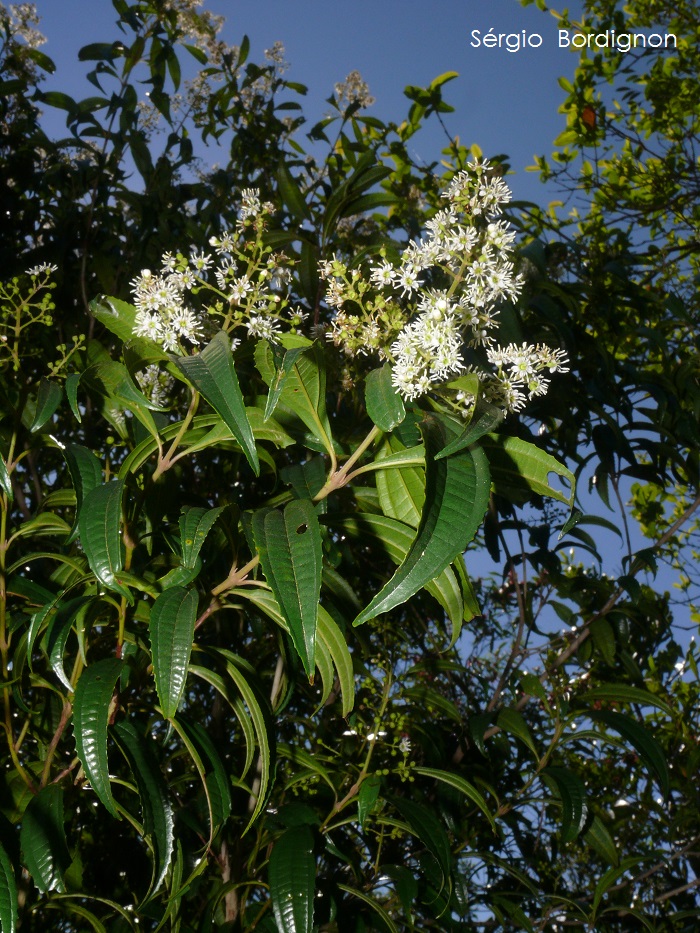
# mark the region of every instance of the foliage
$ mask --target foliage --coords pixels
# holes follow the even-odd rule
[[[649,503],[642,519],[655,544],[625,556],[621,573],[574,561],[570,548],[597,554],[601,518],[570,515],[577,472],[592,468],[602,497],[632,476],[650,489],[696,494],[693,370],[662,340],[642,359],[639,316],[677,310],[662,282],[647,291],[632,273],[556,276],[556,243],[514,243],[507,225],[493,216],[508,198],[499,170],[450,140],[444,170],[412,163],[405,144],[431,114],[448,112],[441,75],[426,89],[410,87],[408,119],[387,125],[363,113],[368,91],[355,75],[329,99],[334,114],[307,130],[277,47],[260,66],[218,40],[216,20],[189,3],[113,0],[122,38],[81,50],[99,95],[80,102],[41,87],[40,70],[53,70],[32,32],[4,10],[2,175],[18,221],[0,235],[8,280],[1,293],[0,628],[4,746],[0,870],[0,929],[320,931],[413,930],[693,929],[698,915],[691,878],[696,859],[697,651],[691,643],[683,658],[672,636],[673,608],[647,572],[693,514],[668,529]],[[228,147],[224,169],[197,170],[193,138]],[[40,103],[66,112],[68,140],[47,139],[36,111]],[[202,66],[180,98],[188,59]],[[485,550],[504,572],[479,574]]]

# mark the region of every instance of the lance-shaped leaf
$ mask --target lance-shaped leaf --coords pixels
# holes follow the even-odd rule
[[[553,457],[533,444],[516,437],[489,436],[481,442],[489,462],[495,491],[516,503],[523,503],[529,500],[533,494],[551,497],[572,506],[575,498],[575,477],[566,467]],[[550,473],[560,476],[569,483],[571,490],[567,493],[551,486],[548,479]]]
[[[562,813],[562,841],[571,842],[578,836],[585,826],[588,815],[588,807],[584,783],[577,775],[567,769],[559,767],[548,767],[540,772],[540,776],[561,801]]]
[[[326,408],[326,374],[323,348],[317,344],[309,345],[307,340],[302,343],[303,352],[294,356],[280,389],[279,402],[302,421],[324,449],[330,453],[333,449],[332,434]],[[268,342],[262,340],[256,348],[255,355],[256,365],[266,383],[272,387],[276,375],[273,350]],[[299,348],[299,341],[304,339],[291,335],[282,339],[283,346],[293,349]]]
[[[208,510],[200,507],[183,507],[179,523],[181,542],[182,562],[184,567],[191,569],[195,567],[201,549],[209,532],[224,509],[220,507]]]
[[[494,818],[489,809],[483,796],[474,786],[461,776],[453,773],[421,766],[415,768],[416,773],[442,782],[456,789],[466,797],[476,804],[488,820],[495,831],[495,823]]]
[[[2,845],[0,845],[0,927],[1,933],[15,933],[18,920],[18,900],[16,882],[13,868],[10,858]]]
[[[82,374],[78,373],[73,373],[66,379],[65,386],[66,395],[72,412],[77,421],[80,423],[82,422],[82,416],[78,405],[77,394],[78,387],[81,380]]]
[[[442,875],[442,887],[447,881],[451,872],[451,852],[449,840],[443,824],[429,808],[408,799],[391,796],[387,798],[398,811],[409,826],[413,834],[419,838],[437,861]]]
[[[277,926],[279,933],[313,933],[313,920],[316,866],[313,850],[313,835],[308,825],[290,827],[275,843],[270,856],[269,869],[270,892]]]
[[[196,388],[222,419],[238,442],[255,474],[259,476],[260,468],[252,429],[248,420],[243,397],[235,371],[229,338],[221,330],[202,352],[192,356],[177,359],[177,365],[192,385]]]
[[[288,377],[292,370],[298,357],[306,350],[303,346],[285,350],[272,345],[272,352],[275,363],[275,374],[270,385],[264,415],[266,421],[271,417],[278,403]]]
[[[45,378],[42,378],[40,383],[36,401],[36,407],[33,420],[29,431],[34,432],[39,430],[47,423],[57,410],[63,397],[63,391],[60,385]]]
[[[196,589],[192,588],[188,590],[181,586],[175,586],[168,589],[157,598],[151,609],[149,626],[155,682],[159,700],[164,716],[169,719],[175,716],[184,692],[194,633],[197,612],[198,596]]]
[[[373,371],[367,376],[365,387],[365,400],[367,412],[373,423],[383,431],[389,432],[402,422],[405,416],[405,407],[402,399],[392,383],[392,369],[389,363]]]
[[[490,477],[487,460],[479,447],[475,446],[438,461],[434,459],[435,454],[444,447],[447,439],[447,429],[441,421],[430,417],[421,424],[426,450],[426,496],[420,525],[410,550],[392,578],[357,617],[353,624],[358,625],[403,603],[444,570],[463,551],[480,526],[487,507],[490,491]]]
[[[120,532],[121,502],[124,485],[124,480],[115,480],[91,490],[84,499],[79,520],[80,539],[92,572],[104,586],[126,598],[129,603],[133,605],[133,598],[130,593],[119,581],[116,576],[122,569],[123,564]]]
[[[289,627],[292,640],[310,680],[314,675],[316,631],[322,572],[322,545],[318,519],[311,500],[294,500],[285,507],[284,512],[273,509],[260,510],[253,515],[252,525],[255,543],[263,570]]]
[[[670,779],[668,765],[663,749],[650,732],[635,720],[623,714],[610,711],[596,711],[588,714],[592,720],[602,723],[616,731],[635,748],[649,770],[654,773],[665,796],[669,794]]]
[[[107,744],[107,730],[110,713],[110,706],[115,685],[123,667],[122,660],[110,658],[95,662],[83,670],[76,688],[73,709],[73,722],[77,753],[84,772],[97,796],[112,815],[118,817],[109,779]]]
[[[182,716],[173,721],[173,726],[182,739],[193,761],[202,781],[210,818],[210,839],[212,839],[231,813],[232,806],[229,775],[216,748],[203,726]]]
[[[112,733],[130,767],[138,788],[142,812],[144,833],[150,836],[153,853],[153,874],[146,900],[156,893],[164,880],[172,856],[174,836],[174,820],[168,789],[154,751],[155,742],[148,736],[141,735],[131,723],[123,721],[113,727]]]
[[[496,406],[483,402],[479,406],[480,412],[477,418],[473,419],[463,432],[451,441],[436,455],[436,459],[442,459],[474,443],[488,433],[492,432],[504,419],[503,411]]]
[[[102,468],[100,462],[90,450],[80,445],[68,444],[62,452],[68,467],[76,497],[76,514],[74,524],[66,543],[70,543],[77,537],[79,530],[79,523],[85,497],[102,482]]]
[[[358,795],[358,818],[361,826],[364,828],[365,821],[371,812],[378,798],[381,784],[381,780],[379,776],[375,774],[373,775],[368,775],[362,783]]]
[[[25,865],[41,894],[50,891],[65,892],[64,875],[71,861],[66,841],[64,826],[63,789],[56,785],[47,785],[29,803],[23,816],[20,834],[20,842]]]
[[[12,501],[14,497],[12,486],[11,478],[4,458],[0,456],[0,487],[9,500]]]

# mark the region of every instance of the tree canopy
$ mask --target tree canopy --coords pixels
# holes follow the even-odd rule
[[[695,295],[697,94],[694,4],[587,2],[585,30],[663,28],[685,37],[675,51],[647,48],[632,55],[582,51],[575,74],[561,78],[568,128],[539,169],[563,188],[560,209],[510,203],[506,163],[451,139],[433,164],[417,164],[408,143],[427,121],[448,113],[449,72],[407,92],[407,114],[386,124],[367,113],[368,89],[355,73],[329,97],[330,115],[309,126],[279,46],[252,63],[247,38],[234,48],[220,41],[220,21],[189,0],[113,0],[117,30],[79,52],[95,95],[81,101],[42,86],[54,63],[42,50],[30,5],[0,8],[0,182],[7,223],[0,232],[0,645],[3,761],[0,795],[0,930],[327,931],[692,931],[698,923],[698,652],[686,623],[697,623],[694,575],[700,402]],[[65,113],[66,135],[55,140],[42,127],[41,108]],[[679,576],[677,596],[666,589],[667,565]],[[205,163],[213,139],[221,165]]]

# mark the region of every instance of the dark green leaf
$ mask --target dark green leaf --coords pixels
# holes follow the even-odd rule
[[[72,412],[77,421],[80,423],[82,422],[82,416],[79,409],[77,398],[77,390],[81,380],[81,374],[77,373],[73,373],[67,377],[65,384],[65,391]]]
[[[0,844],[0,927],[1,933],[16,933],[18,919],[18,902],[17,889],[13,867],[4,847]]]
[[[160,887],[164,879],[172,857],[174,834],[174,820],[168,789],[155,754],[155,744],[151,738],[141,735],[131,723],[123,721],[113,727],[112,734],[129,764],[138,788],[142,812],[144,833],[150,836],[153,849],[153,876],[146,899],[154,895]]]
[[[636,721],[623,714],[610,711],[594,711],[589,714],[590,718],[615,730],[635,748],[645,763],[648,769],[655,774],[664,795],[668,795],[670,782],[668,766],[663,750],[656,740],[647,729]]]
[[[442,888],[447,882],[451,873],[451,851],[448,837],[443,825],[433,812],[426,807],[411,800],[392,796],[387,798],[398,811],[410,827],[413,834],[417,836],[437,861],[442,875]]]
[[[488,464],[484,455],[477,446],[439,461],[434,460],[434,454],[445,446],[446,432],[443,423],[430,417],[420,424],[426,448],[426,496],[421,522],[415,539],[405,559],[392,578],[352,624],[358,625],[403,603],[444,570],[464,550],[482,522],[488,503],[490,491],[490,480]]]
[[[281,159],[277,171],[277,179],[279,190],[282,200],[291,213],[298,221],[311,220],[311,213],[296,179],[292,175],[283,159]]]
[[[71,861],[67,845],[64,827],[63,788],[56,785],[45,786],[30,802],[23,816],[20,837],[20,841],[25,864],[39,891],[43,894],[52,890],[59,892],[65,892],[64,875]]]
[[[479,408],[480,414],[476,420],[472,420],[462,433],[451,441],[440,451],[436,455],[436,459],[442,459],[474,443],[488,433],[493,431],[503,420],[504,416],[502,410],[495,406],[487,403],[481,403]]]
[[[71,543],[78,535],[80,518],[85,497],[94,489],[101,485],[102,479],[102,468],[100,463],[91,451],[81,445],[69,444],[62,451],[69,470],[76,498],[76,514],[73,527],[66,543]]]
[[[420,774],[434,779],[453,787],[474,803],[486,817],[493,829],[495,830],[495,823],[494,818],[489,809],[483,796],[474,786],[461,776],[450,772],[421,766],[418,766],[414,769],[416,774]]]
[[[362,783],[358,795],[358,817],[360,824],[363,828],[366,820],[368,816],[371,812],[378,798],[381,782],[379,775],[368,775]]]
[[[253,471],[259,476],[260,467],[253,433],[247,417],[243,398],[236,374],[229,339],[225,332],[220,331],[202,352],[193,356],[176,359],[177,365],[191,383],[221,417],[240,445]]]
[[[270,386],[265,409],[264,419],[267,421],[272,415],[278,403],[287,378],[298,357],[305,352],[305,347],[299,347],[281,351],[281,358],[278,359],[275,346],[271,348],[275,359],[276,366],[274,378]]]
[[[617,865],[619,861],[618,853],[614,842],[609,832],[598,816],[594,815],[591,825],[583,837],[584,841],[589,845],[611,865]]]
[[[405,407],[401,397],[392,384],[392,367],[388,363],[383,366],[370,372],[365,382],[365,399],[367,412],[373,423],[383,431],[389,432],[402,422],[405,416]]]
[[[588,807],[584,785],[581,779],[574,773],[564,768],[551,766],[540,772],[541,777],[560,799],[562,808],[562,842],[571,842],[581,833],[588,818]]]
[[[118,816],[110,785],[107,749],[107,729],[110,716],[110,707],[115,685],[123,668],[122,660],[111,658],[95,662],[83,670],[76,688],[73,709],[73,722],[77,754],[84,772],[98,798],[113,816]]]
[[[540,759],[529,728],[525,719],[518,711],[507,708],[503,708],[499,713],[496,721],[499,728],[521,740],[533,753],[536,758]]]
[[[289,503],[282,512],[274,509],[260,510],[253,515],[253,533],[262,568],[289,627],[292,640],[310,680],[314,674],[316,631],[322,572],[322,546],[317,514],[312,501],[300,499]]]
[[[551,497],[572,506],[575,498],[575,476],[556,459],[533,444],[516,437],[489,436],[481,442],[490,465],[495,491],[516,503],[523,503],[529,500],[533,494]],[[550,473],[560,476],[569,483],[570,489],[568,493],[551,486],[548,479]]]
[[[184,692],[192,646],[198,603],[198,592],[193,588],[188,590],[181,586],[174,586],[162,593],[156,600],[151,609],[149,625],[155,683],[163,715],[170,720],[175,716]]]
[[[104,586],[126,598],[130,605],[134,603],[131,594],[120,582],[117,577],[123,566],[122,547],[120,533],[121,511],[121,502],[124,485],[124,480],[115,480],[91,490],[85,497],[79,520],[80,539],[91,569],[97,578]]]
[[[14,496],[11,479],[4,458],[0,456],[0,487],[11,503],[13,500]]]
[[[622,702],[639,704],[644,707],[652,706],[663,711],[669,716],[673,716],[673,710],[666,700],[643,689],[625,684],[617,683],[603,685],[587,690],[575,698],[580,702],[593,703],[600,700],[605,700],[618,703]]]
[[[224,509],[220,507],[208,510],[203,508],[185,506],[182,510],[179,522],[181,540],[182,562],[184,567],[189,568],[195,567],[200,551],[209,532]]]
[[[313,850],[314,843],[311,829],[305,825],[291,827],[274,843],[270,857],[269,868],[270,893],[277,926],[279,933],[313,933],[313,923],[316,865]]]
[[[181,715],[173,722],[173,726],[183,739],[193,760],[203,782],[203,789],[208,802],[211,824],[211,834],[212,838],[229,816],[232,808],[230,782],[226,769],[216,748],[203,726]]]
[[[33,420],[29,431],[34,432],[39,430],[52,418],[59,406],[63,396],[63,391],[60,385],[42,377],[40,384],[36,402],[36,407]]]

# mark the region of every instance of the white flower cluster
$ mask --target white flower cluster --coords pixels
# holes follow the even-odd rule
[[[194,344],[199,344],[203,335],[201,323],[194,311],[185,305],[185,295],[197,281],[193,269],[188,268],[181,271],[171,271],[174,257],[165,256],[163,274],[154,274],[148,269],[142,270],[141,274],[130,283],[134,297],[134,304],[137,310],[133,332],[135,336],[146,337],[159,344],[167,351],[176,352],[181,346],[181,341],[185,339]],[[201,269],[202,257],[193,253],[192,264],[195,269]]]
[[[245,325],[250,336],[271,339],[280,331],[282,323],[294,329],[308,316],[298,309],[289,309],[285,292],[290,276],[286,257],[271,252],[262,239],[265,217],[274,211],[274,205],[262,202],[257,188],[242,191],[237,228],[210,239],[211,252],[192,250],[190,255],[164,253],[160,274],[146,269],[130,283],[137,312],[133,332],[135,336],[148,337],[169,352],[184,353],[190,344],[199,345],[204,338],[208,315],[223,317],[222,328],[228,332]],[[214,301],[202,314],[188,305],[188,292],[213,294]],[[240,341],[233,337],[233,346]]]
[[[410,242],[397,266],[383,260],[371,268],[367,283],[355,269],[350,274],[338,257],[321,265],[320,272],[327,282],[326,302],[338,310],[327,337],[351,356],[374,350],[392,362],[394,387],[409,402],[439,388],[464,415],[472,411],[477,399],[458,377],[476,372],[483,397],[507,411],[519,410],[529,396],[545,393],[547,384],[541,372],[563,370],[564,354],[539,346],[496,348],[494,336],[499,304],[516,300],[523,285],[510,257],[515,234],[498,216],[511,197],[510,189],[486,161],[473,163],[454,177],[444,196],[450,204],[426,223],[427,235],[421,242]],[[464,349],[480,350],[496,369],[495,373],[464,362]],[[345,309],[352,304],[360,306],[364,314],[349,313]],[[371,287],[380,298],[369,299],[368,292]]]

